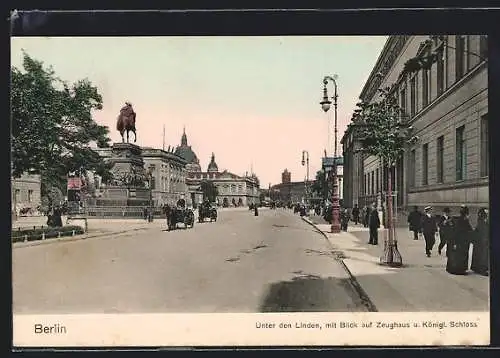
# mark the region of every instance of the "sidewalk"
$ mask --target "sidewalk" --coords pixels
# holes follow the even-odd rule
[[[403,259],[403,268],[391,268],[380,265],[380,260],[384,247],[384,230],[379,230],[379,246],[374,246],[367,243],[369,238],[368,229],[360,225],[351,225],[346,233],[334,234],[330,233],[330,225],[325,223],[323,219],[314,216],[303,219],[311,223],[324,233],[340,257],[379,311],[391,312],[400,311],[440,311],[444,312],[459,311],[489,311],[489,277],[484,277],[471,272],[464,276],[451,275],[446,272],[446,257],[443,249],[442,257],[437,255],[437,243],[430,258],[425,256],[424,241],[411,239],[407,228],[397,228],[398,247]]]

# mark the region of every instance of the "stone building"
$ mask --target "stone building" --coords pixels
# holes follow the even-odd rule
[[[11,204],[12,206],[12,211],[16,210],[18,216],[20,211],[29,209],[36,210],[37,207],[41,205],[41,179],[40,175],[30,174],[24,174],[19,178],[11,178],[12,200]]]
[[[152,193],[154,202],[158,206],[165,204],[175,205],[180,198],[188,199],[188,189],[186,181],[187,174],[186,161],[181,157],[171,151],[168,151],[146,147],[142,147],[142,155],[144,162],[144,168],[152,173]]]
[[[290,183],[291,181],[291,173],[287,170],[289,169],[285,169],[282,173],[282,183]]]
[[[488,168],[489,164],[488,141],[488,92],[487,37],[479,35],[448,35],[435,37],[425,36],[390,36],[385,45],[360,95],[361,100],[369,102],[378,100],[377,89],[395,84],[399,103],[404,112],[404,117],[414,129],[414,134],[418,136],[418,142],[406,151],[393,170],[395,196],[397,207],[404,209],[414,206],[422,207],[430,205],[439,210],[447,206],[456,212],[458,205],[467,204],[474,210],[489,204],[488,187]],[[351,122],[342,139],[345,162],[345,179],[344,196],[346,201],[362,205],[383,200],[384,193],[387,189],[388,170],[383,168],[378,158],[362,154],[357,150],[361,147],[360,126],[355,122]],[[404,65],[411,57],[432,52],[437,55],[430,69],[421,69],[413,73],[403,74]]]
[[[183,158],[187,162],[186,169],[187,176],[186,182],[189,193],[189,200],[193,205],[197,205],[202,201],[201,182],[205,180],[213,183],[218,191],[217,201],[219,205],[226,206],[245,206],[251,203],[259,203],[259,181],[255,174],[245,175],[240,176],[232,173],[227,170],[220,172],[218,166],[215,161],[215,156],[212,152],[211,160],[205,172],[201,170],[200,162],[196,154],[188,143],[186,134],[184,129],[181,139],[181,145],[175,149],[175,154]]]
[[[296,203],[300,202],[313,201],[317,199],[317,195],[313,194],[311,189],[314,182],[313,180],[305,181],[299,181],[295,182],[291,181],[291,174],[286,168],[282,173],[282,182],[278,184],[274,185],[270,187],[270,199],[274,201],[280,201],[286,203]]]

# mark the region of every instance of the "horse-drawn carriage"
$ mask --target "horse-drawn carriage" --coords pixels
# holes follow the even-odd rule
[[[210,222],[215,221],[217,221],[217,209],[208,202],[204,202],[206,203],[202,203],[199,207],[199,221],[200,223],[205,222],[205,218],[210,220]]]
[[[185,207],[185,202],[183,206],[182,203],[178,203],[178,205],[173,207],[165,206],[164,211],[166,215],[168,231],[174,230],[178,228],[179,223],[183,224],[183,228],[186,229],[189,227],[192,228],[194,225],[194,212],[190,209]]]

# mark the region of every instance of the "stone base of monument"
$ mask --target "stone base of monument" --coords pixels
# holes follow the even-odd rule
[[[141,155],[142,151],[141,147],[134,144],[128,143],[114,143],[111,152],[111,157],[107,160],[113,164],[112,172],[129,173],[142,173],[144,170],[144,162]]]
[[[138,218],[142,217],[144,208],[150,206],[150,190],[143,186],[135,185],[142,183],[123,184],[123,178],[145,178],[144,163],[141,155],[142,151],[140,147],[134,144],[128,143],[114,143],[111,150],[110,156],[105,160],[113,164],[111,171],[115,177],[121,182],[106,186],[102,189],[100,198],[95,199],[95,203],[87,208],[89,217],[102,218]]]

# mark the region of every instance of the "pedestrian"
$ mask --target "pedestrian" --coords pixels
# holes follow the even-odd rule
[[[378,245],[378,230],[380,227],[380,221],[378,213],[374,204],[372,207],[372,209],[367,212],[369,212],[369,216],[368,223],[370,236],[369,239],[369,244],[376,245]]]
[[[359,220],[360,211],[358,207],[358,204],[355,204],[353,209],[352,210],[352,215],[355,226],[356,225],[358,224]]]
[[[371,210],[369,206],[365,206],[364,218],[364,227],[368,227],[369,226],[370,212]]]
[[[469,220],[469,209],[463,204],[460,209],[460,216],[454,219],[455,223],[455,229],[451,238],[448,244],[448,256],[446,270],[449,273],[457,275],[465,275],[467,271],[468,267],[469,250],[472,234],[473,236],[473,229]]]
[[[147,207],[144,206],[143,209],[143,219],[146,220],[148,219],[148,212]]]
[[[450,210],[447,206],[443,211],[443,215],[440,217],[438,225],[439,229],[440,242],[438,248],[438,254],[441,255],[442,250],[446,245],[448,252],[448,248],[447,244],[453,234],[454,225],[454,221],[450,215]]]
[[[259,216],[258,209],[258,205],[254,204],[254,216]]]
[[[418,240],[418,235],[420,231],[421,233],[422,214],[418,211],[418,207],[414,206],[413,210],[408,216],[407,221],[409,225],[409,230],[413,232],[414,236],[414,240]]]
[[[432,206],[428,206],[424,208],[425,213],[422,219],[421,227],[423,234],[425,242],[425,250],[427,257],[431,257],[431,252],[434,246],[436,233],[438,229],[435,217],[432,214]]]
[[[328,204],[330,205],[326,206],[323,217],[324,220],[330,224],[332,223],[333,217],[333,209],[332,205]]]
[[[47,212],[47,226],[52,227],[56,226],[55,225],[54,222],[54,217],[53,208],[51,207],[50,206]]]
[[[150,223],[154,221],[154,207],[149,207],[148,210],[148,222],[150,222]]]
[[[486,208],[481,208],[478,213],[477,225],[475,229],[473,243],[471,270],[476,273],[484,276],[488,276],[489,272],[489,223],[488,212]]]
[[[341,213],[341,230],[343,231],[347,231],[349,219],[349,213],[347,208],[344,208]]]

